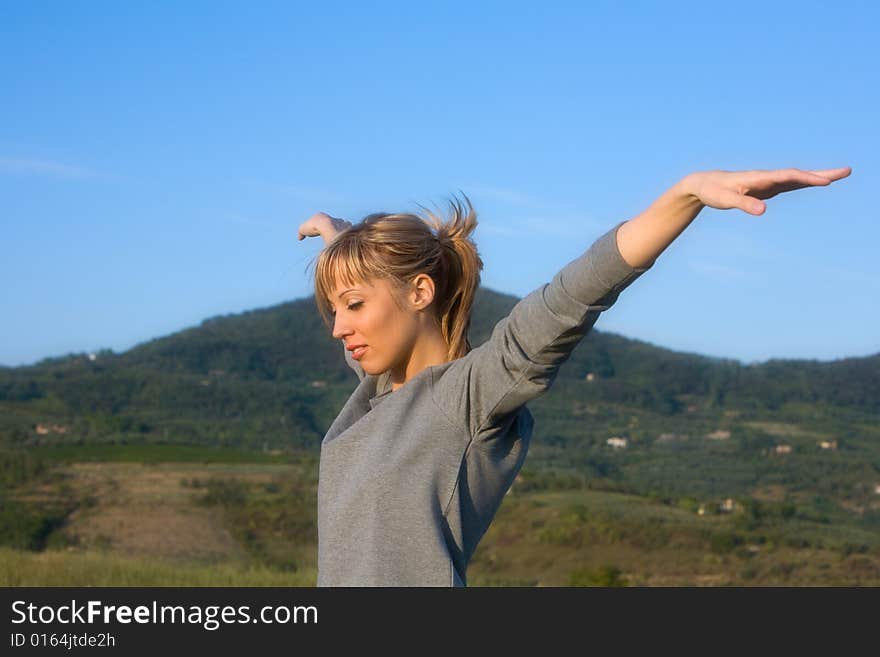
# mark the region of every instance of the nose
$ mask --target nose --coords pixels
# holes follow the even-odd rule
[[[345,335],[349,334],[351,332],[346,329],[341,321],[338,312],[334,319],[333,331],[332,334],[335,339],[343,339]]]

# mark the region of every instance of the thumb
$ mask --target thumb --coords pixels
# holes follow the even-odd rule
[[[723,204],[730,208],[737,208],[751,215],[762,215],[766,208],[766,205],[758,199],[729,189],[724,189],[721,195]]]
[[[760,200],[747,196],[743,196],[745,206],[743,209],[750,214],[759,215],[763,214],[766,208],[766,204]]]

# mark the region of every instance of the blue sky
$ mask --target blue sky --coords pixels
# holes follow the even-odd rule
[[[483,285],[521,297],[536,288],[618,222],[635,216],[683,176],[696,170],[853,167],[852,175],[826,188],[801,189],[769,200],[763,216],[707,208],[597,323],[597,328],[673,349],[754,362],[774,358],[834,359],[880,352],[880,274],[876,269],[880,229],[874,202],[880,153],[877,122],[880,78],[876,3],[760,2],[331,3],[263,2],[9,2],[0,3],[0,225],[1,231],[0,364],[15,366],[62,354],[108,348],[118,352],[220,315],[278,304],[313,294],[307,264],[322,247],[317,238],[297,242],[296,227],[317,210],[356,221],[372,211],[415,211],[417,203],[443,207],[446,198],[462,189],[478,209],[480,224],[474,236],[484,261]]]

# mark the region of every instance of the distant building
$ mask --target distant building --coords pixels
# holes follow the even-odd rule
[[[726,498],[719,506],[719,511],[728,513],[733,511],[735,507],[735,504],[732,498]]]
[[[61,425],[55,424],[49,425],[37,424],[35,427],[35,432],[39,435],[46,435],[50,433],[55,433],[64,434],[68,432],[68,427]]]
[[[615,448],[626,448],[628,441],[626,438],[618,437],[612,437],[607,439],[606,443],[611,446]]]
[[[786,454],[791,453],[792,449],[791,445],[784,444],[780,445],[776,445],[773,451],[777,454]]]
[[[595,377],[593,373],[591,372],[585,376],[585,380],[588,381],[593,381]]]
[[[836,438],[830,441],[821,441],[818,445],[823,449],[829,449],[836,450],[838,446]]]
[[[311,381],[311,387],[321,388],[326,387],[327,384],[325,380],[315,380]]]
[[[713,440],[725,440],[730,438],[731,432],[727,430],[720,430],[720,429],[707,434],[706,433],[706,437]]]
[[[880,484],[876,484],[874,490],[875,494],[876,494],[880,495]]]

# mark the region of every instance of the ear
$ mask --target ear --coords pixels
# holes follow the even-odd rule
[[[414,307],[421,310],[426,308],[434,301],[435,289],[434,282],[431,277],[426,274],[419,274],[413,281],[410,296],[410,301]]]

